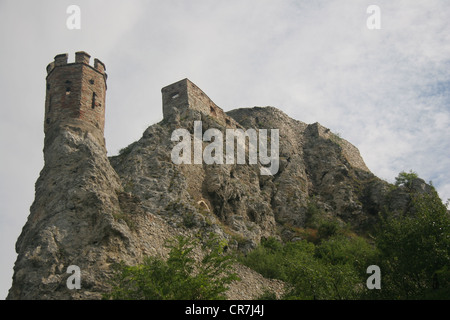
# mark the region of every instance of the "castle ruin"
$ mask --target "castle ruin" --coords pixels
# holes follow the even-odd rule
[[[105,101],[107,85],[106,83],[107,77],[105,65],[99,59],[94,59],[94,66],[90,65],[90,55],[83,51],[75,52],[75,62],[68,64],[68,53],[56,55],[53,61],[47,67],[45,113],[44,130],[46,134],[52,128],[70,122],[75,119],[91,125],[100,130],[103,136],[105,121]],[[219,107],[199,88],[187,78],[162,88],[163,118],[168,119],[189,109],[198,111],[205,115],[213,117],[218,123],[225,127],[236,127],[237,123]]]
[[[223,126],[236,126],[236,122],[230,117],[219,107],[198,87],[187,78],[162,88],[163,114],[164,119],[168,119],[175,116],[176,114],[188,109],[195,110],[212,117]]]

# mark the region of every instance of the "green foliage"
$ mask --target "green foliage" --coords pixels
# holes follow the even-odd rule
[[[284,273],[284,269],[280,267],[280,261],[276,259],[278,259],[282,253],[283,245],[274,238],[270,238],[267,240],[263,239],[260,245],[252,251],[245,257],[241,257],[240,261],[244,264],[260,273],[264,276],[268,278],[272,278],[284,280],[286,277]]]
[[[397,178],[397,186],[406,186],[410,191],[411,205],[405,214],[388,213],[380,218],[381,222],[377,229],[373,243],[364,238],[352,235],[341,228],[332,220],[325,218],[323,213],[313,201],[308,205],[306,215],[306,224],[308,228],[317,228],[318,240],[313,242],[304,241],[282,243],[272,238],[262,241],[258,247],[239,261],[269,278],[276,278],[287,282],[289,289],[283,299],[450,299],[450,217],[446,207],[434,190],[429,195],[411,191],[411,183],[418,175],[412,171],[408,173],[402,172]],[[366,281],[370,275],[365,272],[370,265],[378,265],[381,271],[381,290],[369,290],[366,286]]]
[[[393,299],[421,299],[427,296],[437,297],[435,290],[439,288],[443,292],[448,291],[450,286],[447,268],[450,264],[450,219],[445,206],[436,194],[413,195],[413,213],[400,216],[391,214],[384,218],[376,239],[376,244],[381,252],[381,267],[384,273],[383,280],[385,287],[381,297]]]
[[[287,282],[290,286],[290,290],[285,294],[284,299],[354,299],[361,293],[358,284],[364,283],[366,276],[365,271],[369,262],[375,255],[375,250],[362,238],[355,239],[341,236],[336,236],[323,241],[318,245],[305,241],[292,242],[284,244],[272,238],[262,241],[260,245],[245,257],[241,257],[240,262],[259,272],[266,277],[279,279]]]
[[[154,257],[149,257],[145,259],[144,263],[136,266],[126,266],[123,262],[115,267],[115,272],[112,281],[112,290],[104,295],[104,299],[133,300],[203,300],[224,299],[228,284],[235,280],[239,280],[237,276],[232,270],[233,258],[229,255],[224,254],[225,243],[212,236],[203,246],[204,258],[198,263],[193,256],[193,250],[198,245],[198,241],[192,238],[178,237],[167,244],[170,251],[167,261]]]
[[[182,218],[183,224],[186,228],[192,228],[196,226],[195,215],[191,212],[187,212],[189,213],[185,213]]]
[[[337,234],[337,233],[339,229],[339,224],[335,221],[331,221],[333,220],[329,221],[325,221],[319,226],[318,231],[318,235],[319,239],[327,239]]]
[[[334,265],[345,264],[349,263],[355,267],[358,271],[362,271],[361,275],[366,275],[366,268],[372,264],[376,264],[378,255],[376,248],[365,239],[361,237],[355,237],[351,238],[340,235],[331,238],[327,241],[323,242],[315,249],[315,256],[323,261]]]
[[[413,180],[418,178],[418,174],[417,173],[410,170],[410,172],[409,173],[403,172],[405,171],[400,172],[398,176],[394,179],[396,180],[395,185],[398,186],[405,186],[409,188],[411,187],[411,184]]]
[[[256,301],[257,300],[277,300],[277,297],[275,293],[267,289],[265,289],[261,295],[257,297]]]
[[[382,216],[373,241],[355,235],[340,227],[337,222],[327,217],[314,201],[309,203],[306,212],[306,228],[317,233],[314,242],[305,240],[283,243],[274,238],[263,239],[260,245],[246,255],[238,257],[240,262],[269,278],[285,281],[288,289],[282,299],[450,299],[450,218],[446,207],[436,193],[426,194],[414,193],[410,187],[417,174],[401,172],[397,178],[397,186],[405,186],[410,190],[411,205],[405,214],[387,213]],[[115,299],[222,299],[229,283],[238,277],[230,271],[232,259],[223,253],[224,244],[213,237],[204,246],[204,258],[199,264],[193,259],[192,251],[198,242],[187,238],[178,238],[169,244],[170,252],[168,261],[149,257],[142,265],[129,267],[122,264],[118,266],[112,291],[104,298]],[[381,272],[381,290],[370,290],[366,288],[366,281],[369,276],[366,272],[369,265],[379,265]],[[273,292],[265,291],[259,299],[275,299]]]
[[[321,223],[323,222],[324,218],[324,214],[315,201],[309,201],[307,205],[306,212],[306,219],[305,224],[307,227],[318,228]]]
[[[361,282],[356,271],[349,264],[330,265],[316,259],[308,259],[294,265],[290,274],[289,282],[293,285],[293,289],[286,294],[285,299],[324,299],[328,300],[333,299],[353,299],[357,297],[357,284]]]
[[[339,224],[335,219],[327,218],[324,211],[320,209],[315,201],[309,201],[306,210],[306,217],[305,226],[313,229],[317,230],[317,242],[327,239],[343,231]]]

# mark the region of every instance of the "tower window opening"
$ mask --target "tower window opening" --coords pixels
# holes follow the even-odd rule
[[[179,97],[179,93],[176,93],[172,95],[172,99],[175,99]]]
[[[96,94],[97,93],[93,92],[92,99],[92,103],[91,108],[94,109],[95,109],[96,103]]]
[[[66,89],[66,95],[70,95],[71,91],[71,89],[72,88],[68,87]]]

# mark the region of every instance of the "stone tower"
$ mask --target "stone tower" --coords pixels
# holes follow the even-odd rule
[[[101,135],[103,136],[105,118],[105,110],[106,82],[107,76],[105,72],[105,65],[99,60],[95,58],[93,68],[89,63],[90,59],[90,55],[82,51],[75,53],[75,63],[68,63],[68,53],[56,55],[53,61],[47,67],[44,132],[46,136],[51,128],[58,127],[64,124],[76,122],[80,120],[85,124],[93,126],[101,131]]]
[[[121,210],[118,196],[123,189],[120,179],[111,165],[107,156],[103,132],[104,125],[106,80],[105,67],[97,58],[93,67],[89,65],[89,55],[84,52],[76,52],[74,63],[68,63],[68,54],[57,55],[47,68],[47,79],[44,128],[45,133],[44,146],[44,166],[35,185],[35,198],[30,208],[30,213],[16,244],[17,259],[14,268],[13,283],[8,295],[8,299],[42,299],[101,299],[101,286],[106,283],[108,255],[115,250],[107,245],[110,240],[115,248],[122,240],[115,241],[108,235],[119,227],[113,215]],[[68,268],[73,264],[81,269],[81,289],[72,290],[67,286]]]

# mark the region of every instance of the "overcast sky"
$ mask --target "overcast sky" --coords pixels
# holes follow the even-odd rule
[[[18,1],[0,0],[0,151],[0,299],[4,299],[10,286],[16,254],[14,246],[28,215],[34,196],[34,185],[43,166],[43,130],[46,66],[59,53],[69,53],[69,62],[73,61],[75,51],[85,51],[104,62],[108,72],[105,135],[109,155],[116,155],[120,149],[137,140],[148,126],[162,120],[161,88],[187,77],[196,84],[218,105],[226,111],[242,107],[275,106],[293,118],[308,123],[319,122],[358,147],[367,165],[379,177],[392,183],[400,171],[414,170],[427,182],[431,180],[445,202],[450,194],[450,0],[347,0],[325,1],[278,0],[78,1]],[[65,11],[73,3],[81,8],[81,30],[69,30],[65,24],[69,16]],[[367,26],[367,7],[377,4],[381,11],[381,29],[369,30]]]

